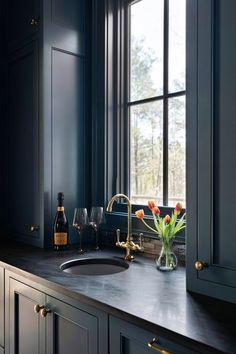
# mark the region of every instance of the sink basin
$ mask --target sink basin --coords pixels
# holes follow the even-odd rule
[[[65,262],[66,263],[61,264],[60,269],[67,273],[78,275],[106,275],[118,273],[127,270],[130,266],[124,260],[112,258],[85,258],[81,259],[77,259]]]

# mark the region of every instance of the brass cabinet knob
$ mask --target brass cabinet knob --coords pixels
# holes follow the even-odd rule
[[[47,314],[51,312],[52,311],[44,306],[40,311],[41,316],[44,318],[48,315]]]
[[[46,306],[37,304],[34,306],[34,312],[37,313],[38,313]]]
[[[202,270],[208,266],[207,263],[200,261],[196,261],[195,264],[195,268],[197,271],[201,271]]]
[[[37,26],[39,25],[39,20],[36,18],[32,18],[30,22],[31,25],[36,27]]]
[[[159,342],[157,338],[153,338],[153,340],[147,343],[148,347],[157,352],[163,354],[171,354],[171,353],[158,345],[158,341]]]
[[[30,231],[33,232],[34,232],[38,231],[40,227],[37,225],[31,225],[30,227]]]

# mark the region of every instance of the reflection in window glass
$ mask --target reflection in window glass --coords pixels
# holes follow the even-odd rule
[[[185,116],[185,97],[183,96],[169,99],[169,123],[168,132],[169,136],[168,147],[168,174],[169,178],[168,183],[168,206],[175,206],[176,202],[181,202],[185,208],[185,196],[186,174],[185,153],[186,155],[185,146],[186,137]]]
[[[137,2],[130,6],[131,18],[130,59],[130,101],[134,101],[163,94],[163,28],[164,0],[146,0]]]
[[[169,92],[175,92],[185,90],[185,54],[186,32],[186,0],[169,0]]]
[[[146,204],[149,199],[155,199],[159,205],[163,204],[163,101],[157,101],[153,103],[142,104],[130,107],[130,147],[131,151],[130,158],[130,173],[131,201],[136,204]]]

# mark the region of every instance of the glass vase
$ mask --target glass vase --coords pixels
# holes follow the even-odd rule
[[[171,241],[162,240],[162,246],[160,254],[156,259],[156,264],[158,269],[162,271],[170,271],[174,270],[177,266],[177,262],[178,264],[177,258],[172,248],[173,242]]]

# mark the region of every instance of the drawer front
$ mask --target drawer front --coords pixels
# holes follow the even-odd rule
[[[152,354],[156,353],[175,354],[196,354],[197,352],[191,350],[158,335],[158,333],[151,333],[138,327],[126,322],[110,316],[110,350],[112,354]],[[156,338],[156,341],[153,341],[153,338]]]

